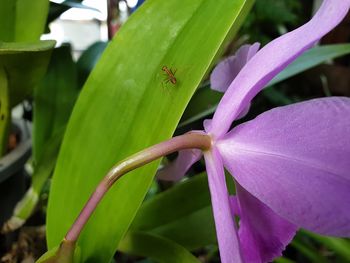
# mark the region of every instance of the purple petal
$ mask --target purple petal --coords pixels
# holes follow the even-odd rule
[[[233,81],[220,102],[213,118],[213,122],[211,128],[208,132],[219,138],[225,134],[229,129],[232,122],[248,104],[251,100],[269,81],[306,50],[312,46],[323,36],[335,27],[343,18],[347,14],[350,4],[350,0],[325,0],[315,16],[307,23],[301,27],[276,39],[268,44],[257,53],[244,67]]]
[[[241,250],[246,263],[270,262],[275,258],[281,256],[284,249],[291,241],[296,232],[297,227],[286,220],[279,216],[263,203],[253,196],[237,183],[236,184],[236,190],[237,196],[230,196],[230,203],[232,214],[240,218],[238,232]]]
[[[212,121],[212,119],[205,119],[203,123],[203,126],[205,130],[207,130],[211,129]]]
[[[202,157],[202,153],[201,150],[195,149],[191,149],[189,150],[185,150],[179,151],[179,153],[178,157],[174,161],[167,165],[158,172],[157,175],[159,179],[169,181],[177,181],[181,179],[192,165],[196,162]]]
[[[257,52],[260,46],[260,43],[255,43],[252,45],[244,45],[238,49],[235,55],[227,58],[222,61],[216,66],[211,74],[210,78],[211,88],[220,92],[225,92],[228,88],[231,83],[241,70],[244,66]]]
[[[217,237],[219,246],[221,261],[223,263],[238,263],[243,262],[241,255],[235,224],[231,212],[229,197],[226,185],[225,176],[221,158],[214,148],[211,152],[204,152],[204,156],[208,175],[209,185],[216,228]]]
[[[287,244],[289,244],[296,233],[297,227],[279,216],[263,203],[253,196],[242,187],[236,183],[236,189],[241,215],[240,214],[239,232],[238,230],[242,254],[246,263],[271,262],[274,258],[281,256]]]
[[[215,143],[223,159],[225,166],[241,185],[254,196],[267,205],[276,213],[296,225],[322,234],[338,236],[350,236],[350,102],[350,98],[340,98],[333,97],[313,100],[274,109],[264,113],[253,120],[235,128],[223,138]]]

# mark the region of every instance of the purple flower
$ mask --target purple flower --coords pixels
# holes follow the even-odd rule
[[[276,39],[257,52],[258,46],[246,47],[238,53],[235,59],[229,59],[214,70],[211,80],[213,87],[222,91],[229,85],[212,119],[205,122],[205,132],[212,137],[213,143],[210,151],[204,152],[218,240],[222,262],[268,262],[281,255],[282,251],[294,236],[297,229],[301,227],[321,234],[337,236],[350,236],[350,117],[350,99],[338,97],[317,99],[273,109],[262,114],[253,120],[238,126],[229,131],[231,124],[248,107],[251,100],[275,76],[303,52],[314,45],[319,39],[337,25],[349,11],[350,0],[325,0],[315,16],[305,25]],[[161,177],[167,179],[179,179],[195,161],[201,157],[200,150],[184,150],[179,153],[178,159],[161,172]],[[224,166],[235,178],[236,196],[229,196],[224,175]],[[238,226],[233,219],[236,215],[240,218]]]

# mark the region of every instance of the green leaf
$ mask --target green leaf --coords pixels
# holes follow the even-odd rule
[[[118,249],[122,252],[131,254],[141,256],[147,257],[160,263],[199,263],[200,261],[193,256],[189,251],[177,244],[170,240],[149,233],[143,232],[128,232],[124,239],[119,243]]]
[[[12,107],[19,103],[27,96],[31,95],[34,87],[44,75],[50,58],[51,50],[55,44],[55,41],[39,41],[41,42],[25,43],[8,43],[0,42],[0,62],[1,80],[2,84],[0,88],[2,109],[0,109],[2,112],[0,116],[0,156],[5,152],[8,140],[7,136],[11,121],[10,111]]]
[[[208,186],[206,174],[204,173],[174,186],[168,190],[159,194],[143,203],[136,216],[131,227],[133,229],[147,231],[175,221],[195,211],[203,208],[210,204],[210,195],[208,190]]]
[[[35,167],[34,172],[32,176],[32,186],[35,192],[39,195],[41,192],[47,180],[53,171],[58,155],[58,154],[64,133],[66,127],[64,125],[54,133],[44,146],[42,154],[38,162]]]
[[[226,35],[234,23],[240,22],[253,2],[243,0],[233,1],[199,0],[173,1],[154,0],[147,1],[130,18],[106,49],[99,62],[89,77],[79,97],[69,122],[54,174],[49,201],[47,224],[48,244],[50,248],[56,246],[62,239],[97,184],[111,167],[118,161],[146,147],[171,137],[187,103],[207,70]],[[104,198],[85,227],[78,242],[82,250],[82,261],[99,262],[109,262],[118,244],[130,225],[150,185],[159,162],[155,162],[141,168],[122,178]],[[177,84],[164,84],[163,65],[176,70]]]
[[[0,66],[0,157],[1,157],[6,153],[8,140],[7,139],[11,121],[11,113],[9,105],[9,87],[7,78],[6,73],[3,67]]]
[[[305,53],[297,59],[291,64],[283,71],[276,76],[267,86],[270,86],[287,79],[309,69],[314,67],[318,65],[336,58],[350,53],[350,44],[336,44],[334,45],[316,46]]]
[[[217,243],[214,221],[212,213],[212,209],[210,203],[206,207],[199,209],[193,211],[187,215],[182,217],[177,220],[170,223],[151,230],[150,232],[164,237],[172,240],[191,251],[210,245]]]
[[[0,67],[3,67],[6,73],[9,87],[10,107],[14,106],[20,102],[26,97],[32,94],[34,88],[45,74],[51,53],[51,51],[55,44],[55,41],[37,41],[39,42],[27,43],[8,43],[0,42]]]
[[[138,230],[147,231],[157,235],[165,237],[174,241],[189,250],[193,250],[216,242],[215,228],[212,214],[210,196],[208,188],[207,175],[203,173],[178,184],[166,191],[159,194],[148,200],[142,205],[137,214],[130,229],[140,231]]]
[[[46,21],[48,13],[49,4],[49,0],[37,0],[33,1],[23,0],[17,0],[16,9],[16,23],[15,40],[16,42],[27,41],[34,41],[39,39],[41,35],[44,31]]]
[[[45,25],[47,17],[49,4],[49,0],[37,0],[33,1],[23,0],[2,0],[0,4],[0,41],[13,42],[22,42],[37,41],[40,37],[44,30]]]
[[[310,245],[311,244],[306,244],[305,242],[301,242],[300,238],[298,236],[292,241],[291,245],[294,247],[302,254],[312,262],[317,263],[325,263],[329,262],[326,257],[322,256],[317,249]]]
[[[63,240],[60,244],[60,245],[51,249],[41,256],[36,262],[37,263],[73,263],[80,262],[80,258],[81,256],[79,247],[76,247],[75,243],[70,242],[65,240]]]
[[[16,18],[15,11],[16,1],[14,0],[2,0],[0,4],[0,41],[14,41],[15,37],[15,27],[16,23],[15,22]]]
[[[344,262],[350,262],[350,241],[345,239],[333,237],[322,236],[303,230],[302,229],[301,233],[308,236],[312,237],[312,238],[325,246],[335,252],[337,256],[339,256],[343,258]]]
[[[295,263],[295,262],[287,258],[281,257],[273,261],[276,263]]]
[[[350,44],[337,44],[335,45],[318,46],[308,51],[297,59],[271,81],[267,86],[271,86],[318,65],[336,58],[350,53]],[[180,124],[180,127],[184,126],[195,121],[197,121],[215,112],[216,107],[222,96],[222,94],[210,89],[210,86],[206,86],[203,91],[201,88],[193,97],[186,110]],[[269,92],[267,87],[263,92],[268,96],[276,92]],[[202,97],[204,93],[206,97]],[[197,104],[199,100],[201,104]]]
[[[41,157],[43,149],[50,138],[59,130],[64,133],[64,129],[61,128],[66,126],[79,92],[77,84],[77,72],[76,65],[72,58],[70,46],[66,45],[53,50],[50,63],[46,75],[39,85],[35,88],[34,97],[34,120],[33,124],[34,128],[33,135],[33,151],[34,161],[37,162]]]
[[[0,40],[0,55],[7,55],[11,54],[16,55],[24,53],[35,52],[40,52],[50,50],[55,46],[56,42],[53,40],[42,40],[44,41],[28,42],[1,42]]]
[[[67,45],[54,49],[49,66],[48,71],[43,80],[36,88],[34,94],[34,119],[33,128],[34,126],[33,139],[34,171],[32,178],[32,185],[23,198],[17,205],[11,218],[6,224],[8,229],[15,229],[21,226],[27,220],[34,210],[38,202],[40,194],[45,183],[50,176],[54,168],[66,125],[79,91],[77,87],[77,77],[76,66],[72,59],[70,46]]]

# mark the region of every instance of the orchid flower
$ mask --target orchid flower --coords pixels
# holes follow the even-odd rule
[[[350,1],[325,0],[315,16],[305,25],[276,39],[257,52],[258,44],[243,47],[233,58],[229,58],[218,65],[211,75],[211,83],[216,90],[223,91],[228,88],[218,106],[212,120],[206,120],[204,124],[206,133],[212,137],[212,148],[204,153],[218,240],[222,262],[268,262],[281,255],[282,250],[292,239],[297,229],[301,227],[324,235],[341,236],[350,236],[350,121],[348,117],[350,113],[350,99],[338,97],[316,99],[267,111],[253,120],[238,126],[228,131],[232,123],[248,106],[253,97],[275,76],[297,57],[313,45],[340,22],[349,10]],[[190,150],[179,151],[179,157],[160,173],[160,178],[170,180],[179,180],[191,165],[201,158],[201,150]],[[236,196],[230,197],[225,183],[224,166],[236,180]],[[239,227],[235,225],[234,215],[240,216]]]
[[[245,112],[254,96],[267,85],[269,81],[306,50],[311,47],[342,20],[349,10],[350,0],[325,0],[313,18],[303,26],[274,40],[258,51],[259,45],[246,46],[238,52],[235,58],[229,59],[221,64],[214,70],[211,80],[217,90],[226,91],[212,119],[204,122],[205,131],[193,132],[173,138],[150,147],[118,163],[99,184],[63,240],[57,254],[40,262],[72,262],[75,243],[83,227],[106,192],[116,180],[129,171],[172,152],[180,150],[178,158],[161,173],[160,178],[171,180],[179,180],[192,164],[200,158],[203,152],[207,171],[215,224],[222,263],[249,263],[268,262],[281,255],[285,247],[292,239],[298,228],[304,228],[324,235],[341,236],[350,236],[350,118],[350,98],[335,97],[312,100],[270,110],[260,115],[253,120],[238,126],[229,131],[232,122]],[[224,171],[224,167],[229,171],[235,180],[236,196],[230,196],[227,189]],[[241,218],[236,226],[235,216]]]

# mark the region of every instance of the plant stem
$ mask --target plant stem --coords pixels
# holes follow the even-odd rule
[[[159,158],[174,152],[185,149],[200,149],[204,151],[211,149],[212,140],[209,135],[201,132],[191,132],[183,135],[178,136],[145,149],[131,156],[116,164],[107,174],[102,180],[92,194],[77,218],[69,230],[66,235],[65,240],[75,242],[78,238],[81,231],[95,209],[105,194],[114,183],[125,174],[137,168],[153,161]]]

